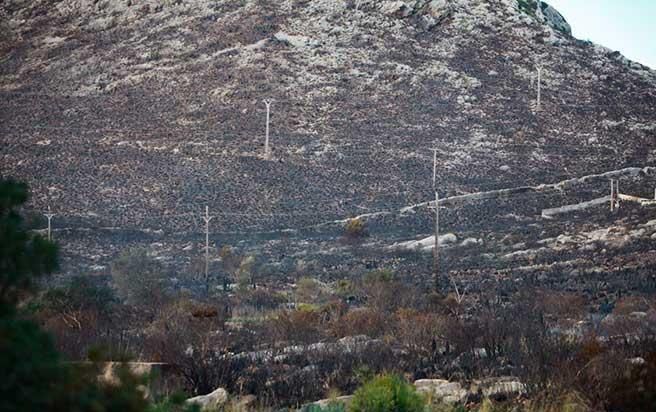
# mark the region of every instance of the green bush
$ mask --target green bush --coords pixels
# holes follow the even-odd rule
[[[424,412],[426,404],[424,397],[417,392],[414,386],[408,383],[399,376],[391,375],[382,375],[375,378],[367,383],[355,392],[352,402],[349,408],[351,412]]]
[[[308,406],[303,408],[303,412],[346,412],[346,408],[344,404],[340,402],[334,401],[335,402],[330,402],[324,407],[314,404]]]
[[[196,404],[186,404],[185,402],[186,396],[181,393],[177,393],[159,402],[151,404],[147,410],[147,412],[200,412],[200,406]]]

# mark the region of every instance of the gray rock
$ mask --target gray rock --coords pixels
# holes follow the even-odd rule
[[[347,395],[343,396],[340,396],[335,398],[327,399],[323,399],[312,403],[311,405],[315,405],[324,408],[328,407],[329,405],[336,404],[342,404],[346,406],[347,406],[351,403],[353,396],[354,395]]]
[[[556,30],[568,35],[572,34],[571,26],[569,24],[561,14],[553,7],[543,2],[542,3],[542,14],[544,17],[547,24]]]
[[[466,401],[469,395],[469,391],[463,388],[460,383],[447,381],[442,379],[422,379],[414,382],[415,386],[419,392],[427,394],[433,401],[437,401],[445,403],[461,403]]]
[[[448,233],[439,237],[439,244],[444,244],[444,245],[457,243],[458,240],[456,235],[452,233]]]
[[[413,1],[393,1],[391,2],[383,2],[380,7],[380,11],[385,14],[390,15],[396,15],[402,17],[408,17],[412,12],[414,8],[415,2]]]
[[[466,247],[477,245],[482,242],[475,238],[466,238],[461,242],[461,246]]]
[[[214,391],[208,394],[194,397],[190,398],[185,401],[188,404],[194,404],[199,405],[202,411],[208,411],[218,409],[225,405],[228,400],[228,394],[226,390],[222,388],[219,388]]]
[[[479,401],[484,398],[499,399],[513,398],[521,395],[526,392],[525,386],[516,377],[497,377],[473,381],[469,387],[465,387],[459,383],[441,379],[427,379],[417,380],[414,384],[418,391],[426,394],[434,401],[445,403],[464,403],[468,401]]]
[[[478,398],[505,399],[517,397],[525,393],[526,391],[525,385],[520,382],[516,377],[496,377],[473,381],[470,387],[470,392],[473,398]]]

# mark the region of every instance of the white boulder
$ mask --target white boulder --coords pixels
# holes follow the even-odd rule
[[[417,391],[428,395],[432,401],[437,401],[445,403],[462,403],[466,401],[469,395],[469,391],[463,388],[460,383],[447,381],[442,379],[422,379],[414,382]]]
[[[228,394],[226,390],[222,388],[219,388],[214,391],[208,394],[194,397],[190,398],[185,401],[188,404],[195,404],[199,406],[203,412],[204,411],[218,410],[220,408],[225,405],[228,400]]]

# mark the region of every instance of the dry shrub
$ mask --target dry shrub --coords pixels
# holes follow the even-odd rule
[[[367,232],[365,223],[361,219],[357,218],[353,218],[348,220],[344,228],[344,235],[346,240],[355,241],[359,240],[367,236]]]
[[[634,312],[645,312],[649,311],[652,307],[651,302],[645,298],[641,296],[624,296],[616,301],[613,313],[615,315],[625,316],[630,314]]]
[[[436,314],[424,313],[411,309],[401,309],[396,312],[394,319],[394,335],[399,343],[410,353],[419,357],[431,357],[436,355],[438,343],[442,340],[443,326],[444,322],[442,318]]]
[[[227,316],[221,308],[187,299],[182,299],[163,308],[149,327],[145,330],[146,340],[144,347],[146,350],[145,357],[152,361],[160,361],[178,366],[187,384],[187,389],[193,393],[209,393],[219,386],[235,379],[234,375],[237,371],[228,358],[222,356],[233,351],[230,337],[224,330]]]
[[[388,328],[388,317],[384,314],[376,310],[368,308],[359,308],[350,310],[343,316],[334,322],[331,322],[330,329],[332,335],[339,338],[347,336],[365,335],[371,337],[379,337],[385,334]]]
[[[656,352],[650,352],[644,359],[644,363],[640,364],[624,364],[623,372],[611,382],[607,393],[608,397],[606,404],[608,410],[617,411],[641,411],[654,410],[656,403]]]
[[[590,401],[580,393],[575,391],[570,391],[563,393],[549,391],[539,395],[530,401],[526,409],[529,412],[589,412],[593,411]]]
[[[586,311],[586,300],[579,294],[568,292],[542,291],[537,294],[538,295],[537,299],[542,310],[547,314],[553,315],[560,318],[565,317],[579,317]]]
[[[250,289],[238,294],[239,301],[239,305],[251,307],[258,311],[271,310],[276,309],[286,302],[287,302],[287,298],[283,294],[263,288],[256,289]]]
[[[366,274],[362,281],[362,293],[366,298],[366,303],[368,307],[379,312],[388,313],[394,313],[398,308],[412,307],[420,294],[415,289],[403,282],[397,279],[394,273],[388,270],[378,270]]]
[[[305,310],[284,310],[278,313],[278,316],[268,322],[266,326],[268,336],[272,338],[273,342],[308,343],[319,341],[324,336],[321,324],[321,312],[309,307]]]
[[[322,289],[322,285],[316,280],[310,277],[303,277],[298,280],[296,287],[295,294],[298,302],[310,303],[311,302],[317,302],[324,293]]]

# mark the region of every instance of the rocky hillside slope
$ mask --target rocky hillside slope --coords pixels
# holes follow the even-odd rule
[[[196,251],[201,212],[207,204],[217,218],[212,221],[215,242],[253,241],[255,233],[282,244],[290,232],[363,214],[395,210],[432,199],[432,148],[437,148],[439,189],[443,197],[490,190],[548,183],[620,169],[653,165],[656,158],[656,73],[608,49],[571,37],[568,23],[552,7],[529,0],[279,0],[166,0],[10,0],[3,2],[0,30],[0,173],[29,180],[34,192],[31,207],[38,211],[52,205],[72,263],[82,260],[105,268],[107,257],[131,242],[172,243],[165,254],[169,257]],[[452,209],[451,229],[496,231],[508,225],[501,217],[513,207],[533,207],[525,213],[533,218],[543,209],[607,195],[607,179],[553,197],[522,197],[508,205],[489,204],[483,209]],[[371,220],[371,234],[382,246],[431,232],[430,215],[406,218],[400,223],[389,223],[389,216]],[[264,99],[272,99],[272,160],[262,159],[265,116]],[[652,195],[653,184],[632,180],[634,194]],[[536,65],[542,66],[540,111],[536,104]],[[321,250],[339,247],[327,240]],[[69,232],[93,229],[93,235]],[[95,245],[95,252],[75,252]]]

